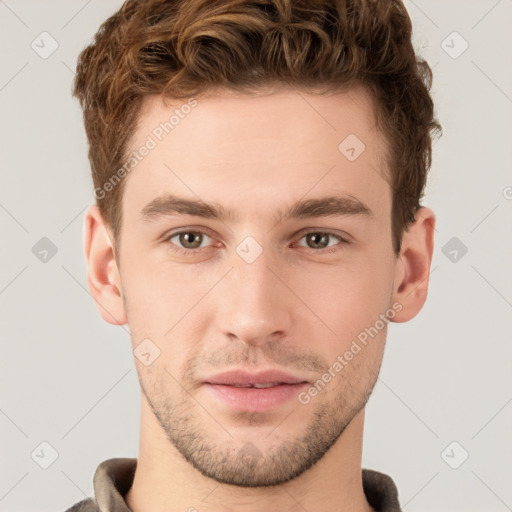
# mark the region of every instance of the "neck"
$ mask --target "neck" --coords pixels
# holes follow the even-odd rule
[[[247,488],[224,484],[204,476],[189,463],[168,440],[144,397],[142,397],[139,454],[133,483],[125,498],[127,505],[133,512],[192,511],[226,512],[230,511],[257,512],[264,510],[279,510],[285,512],[318,512],[328,510],[359,512],[373,512],[363,492],[361,468],[362,441],[364,420],[364,409],[357,414],[325,456],[311,468],[299,476],[279,486],[269,487]]]

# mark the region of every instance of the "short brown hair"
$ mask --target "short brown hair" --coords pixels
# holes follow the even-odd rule
[[[393,248],[396,254],[400,252],[403,234],[420,205],[431,160],[432,133],[443,131],[434,117],[433,103],[429,93],[432,82],[432,72],[427,63],[416,56],[411,39],[412,25],[402,0],[127,0],[120,9],[101,25],[93,42],[80,53],[73,93],[80,100],[89,144],[89,158],[95,188],[102,187],[125,162],[130,141],[134,133],[143,97],[149,94],[161,94],[165,97],[182,99],[216,88],[238,91],[257,90],[272,83],[304,88],[319,86],[334,92],[352,85],[362,85],[371,93],[375,104],[377,125],[388,142],[386,161],[389,172],[389,183],[393,190],[392,219]],[[96,202],[104,218],[113,231],[115,242],[119,243],[122,217],[121,203],[124,180]]]

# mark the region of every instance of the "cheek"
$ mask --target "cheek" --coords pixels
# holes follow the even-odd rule
[[[135,253],[135,251],[131,253],[129,261],[123,262],[121,277],[123,284],[123,292],[127,299],[127,314],[131,332],[137,334],[134,343],[145,337],[163,342],[170,339],[187,329],[195,330],[204,328],[205,319],[197,317],[204,305],[203,299],[219,280],[225,272],[224,268],[211,267],[200,272],[198,267],[188,264],[172,263],[159,253],[151,256]]]
[[[172,321],[180,306],[178,290],[179,286],[174,282],[175,277],[166,272],[156,263],[144,258],[135,251],[131,251],[129,258],[121,263],[121,276],[123,291],[125,297],[128,320],[134,343],[141,337],[147,337],[151,339],[161,336],[168,329],[172,326]]]
[[[296,293],[310,309],[330,330],[325,329],[325,333],[333,342],[333,346],[338,352],[348,346],[355,337],[366,328],[371,326],[388,310],[392,280],[390,261],[386,262],[384,258],[379,259],[362,255],[360,258],[354,258],[350,263],[325,266],[315,266],[307,270],[302,269],[300,277],[289,274],[290,282],[295,283],[292,287]]]

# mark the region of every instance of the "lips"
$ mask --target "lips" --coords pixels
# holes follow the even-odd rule
[[[261,371],[257,373],[251,373],[239,370],[225,372],[205,379],[205,383],[212,384],[224,385],[243,388],[248,388],[252,387],[260,389],[268,388],[286,384],[297,384],[307,382],[305,379],[284,372],[279,370],[269,369],[270,370]]]
[[[229,371],[212,376],[203,381],[203,388],[217,403],[221,402],[230,409],[255,413],[263,413],[278,409],[293,402],[297,395],[309,384],[305,379],[276,369],[269,369],[256,373],[252,373],[240,370]]]
[[[248,388],[266,389],[267,388],[273,387],[285,384],[282,382],[275,382],[271,383],[260,383],[239,385],[237,384],[232,385],[233,387]]]

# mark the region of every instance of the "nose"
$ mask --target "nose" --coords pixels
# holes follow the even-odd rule
[[[298,307],[291,292],[282,281],[282,276],[275,258],[271,255],[270,251],[264,250],[262,254],[252,263],[247,262],[235,252],[232,259],[233,268],[223,281],[218,293],[218,305],[217,318],[222,334],[233,340],[239,340],[248,345],[261,346],[273,340],[290,336],[290,332],[292,325],[293,309]]]

